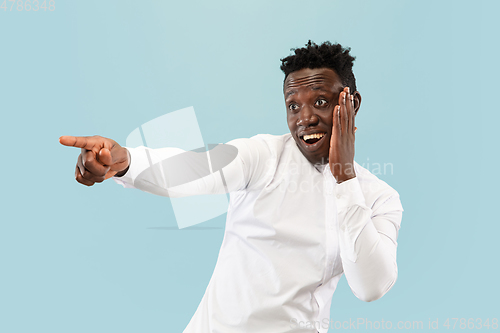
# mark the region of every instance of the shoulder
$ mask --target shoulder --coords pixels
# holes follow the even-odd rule
[[[290,134],[281,135],[259,134],[249,138],[244,138],[232,140],[227,143],[237,148],[237,157],[244,171],[248,189],[261,189],[272,180],[280,162],[287,150],[287,146],[291,138]]]
[[[234,146],[239,149],[247,150],[253,153],[262,153],[267,154],[274,157],[278,157],[285,149],[286,147],[293,139],[289,133],[287,134],[279,135],[263,134],[259,134],[249,138],[241,138],[232,140],[227,143]]]
[[[249,139],[259,141],[265,143],[271,149],[276,151],[280,151],[283,150],[286,145],[293,140],[290,133],[286,133],[288,134],[279,135],[263,134],[259,134],[252,137]]]

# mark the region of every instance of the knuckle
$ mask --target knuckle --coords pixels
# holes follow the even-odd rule
[[[89,150],[85,152],[83,157],[85,161],[91,161],[95,159],[94,154],[94,152],[90,150]]]
[[[82,177],[83,178],[87,178],[89,173],[88,172],[85,168],[83,171],[84,172],[80,171],[80,173]]]
[[[86,164],[85,168],[92,177],[101,177],[105,175],[108,170],[105,168],[98,162],[94,160],[95,161],[91,161]]]
[[[86,171],[90,169],[92,167],[93,163],[92,161],[86,160],[82,163],[82,165],[86,170]]]
[[[81,176],[77,176],[76,179],[77,182],[81,184],[85,185],[85,181],[84,180]]]
[[[83,157],[82,162],[81,164],[83,168],[88,169],[88,168],[91,163],[90,161],[84,158]]]
[[[87,170],[86,169],[82,175],[84,179],[91,180],[93,176],[93,174]]]
[[[83,185],[87,186],[91,186],[95,183],[94,182],[84,178],[77,169],[76,175],[75,173],[75,178],[77,182]]]
[[[101,171],[93,171],[92,174],[93,177],[97,179],[102,177],[103,175]]]
[[[78,180],[81,176],[80,170],[78,166],[77,166],[75,170],[75,179],[76,179]]]
[[[77,161],[77,166],[79,165],[83,165],[84,161],[85,161],[84,158],[84,153],[82,153],[78,156]]]

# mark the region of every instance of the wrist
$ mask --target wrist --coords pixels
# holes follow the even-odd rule
[[[114,176],[117,177],[121,177],[125,175],[128,171],[130,167],[131,158],[130,153],[128,150],[129,149],[123,148],[126,150],[127,156],[127,166],[126,168],[122,170],[117,172]]]
[[[352,179],[356,177],[355,173],[354,173],[347,175],[335,176],[336,179],[338,184],[339,184],[348,180]]]
[[[354,164],[352,163],[330,163],[330,169],[332,174],[337,181],[337,183],[340,183],[356,177],[356,174],[354,168]]]
[[[121,171],[117,172],[114,176],[115,177],[121,177],[127,173],[129,168],[128,166],[127,168]]]

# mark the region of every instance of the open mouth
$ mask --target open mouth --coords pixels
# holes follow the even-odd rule
[[[312,133],[314,134],[310,134],[304,135],[300,137],[302,141],[303,141],[308,145],[313,145],[321,140],[327,134],[325,133]]]

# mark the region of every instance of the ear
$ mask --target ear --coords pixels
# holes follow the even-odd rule
[[[357,115],[357,113],[360,107],[361,101],[361,96],[359,92],[360,91],[356,91],[352,94],[354,97],[354,105],[355,115]]]

